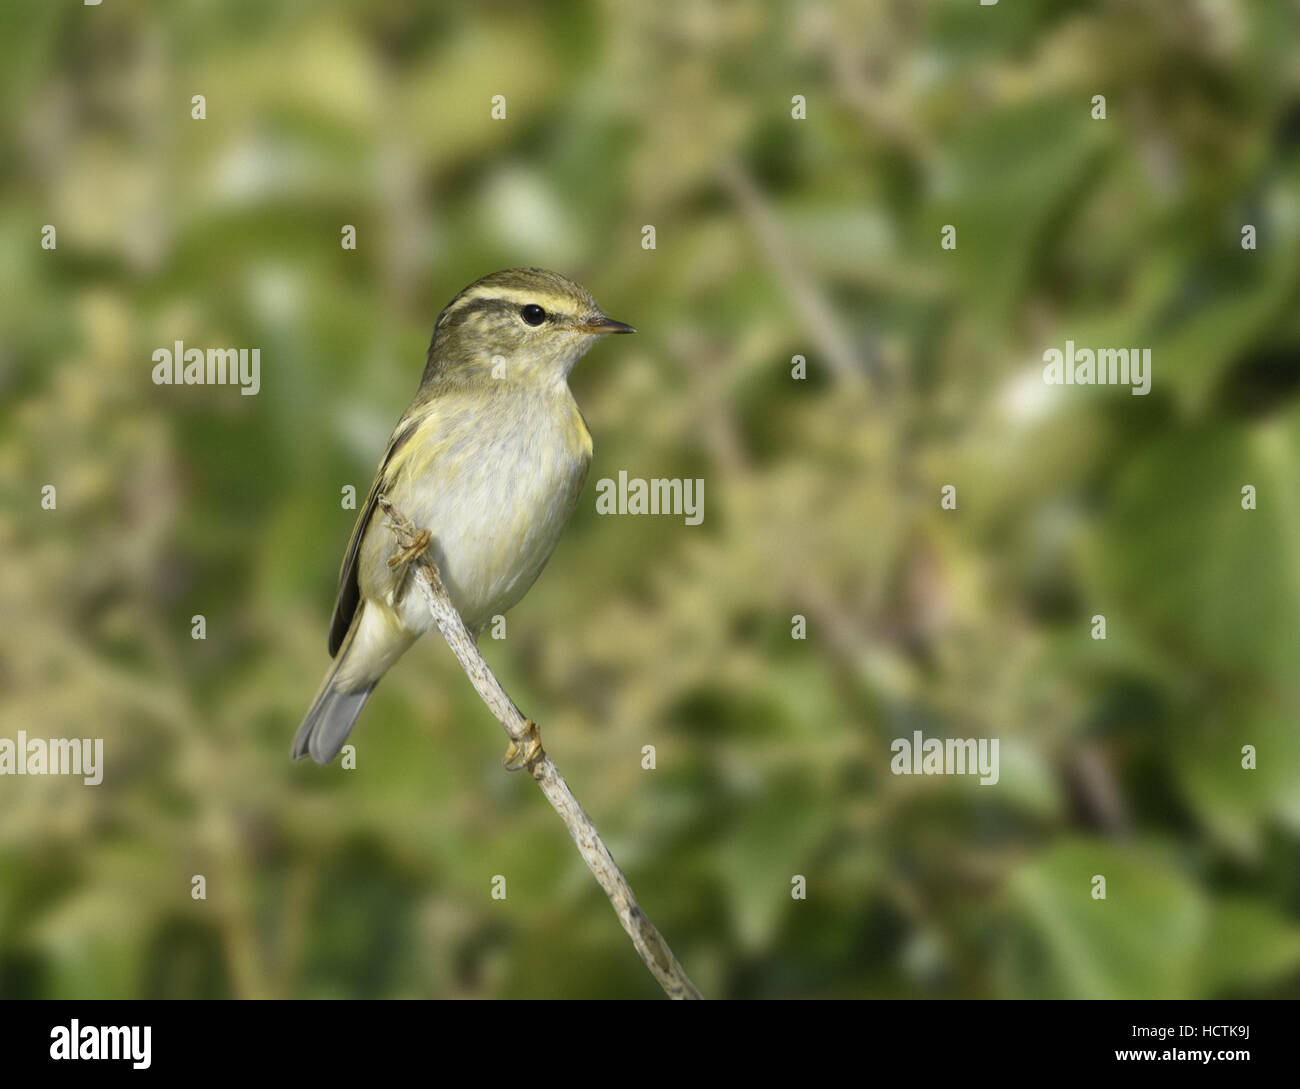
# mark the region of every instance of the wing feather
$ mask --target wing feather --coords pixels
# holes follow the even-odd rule
[[[376,509],[378,495],[383,491],[388,469],[394,457],[412,436],[420,423],[419,417],[411,419],[393,435],[364,505],[355,524],[340,571],[339,589],[332,617],[329,638],[329,652],[332,658],[341,646],[351,625],[360,602],[360,594],[357,568],[361,544]]]

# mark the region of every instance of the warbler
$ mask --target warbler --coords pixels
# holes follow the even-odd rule
[[[396,542],[376,501],[382,493],[402,515],[429,534],[428,556],[436,565],[449,596],[475,640],[485,626],[520,600],[544,568],[577,504],[593,454],[592,437],[566,381],[573,367],[603,334],[636,332],[631,326],[609,319],[583,287],[556,272],[518,267],[490,274],[462,290],[437,317],[417,395],[394,429],[344,556],[329,637],[332,665],[292,744],[294,760],[308,754],[321,765],[337,756],[378,681],[418,637],[437,627],[419,591],[404,592],[406,566],[389,564]]]

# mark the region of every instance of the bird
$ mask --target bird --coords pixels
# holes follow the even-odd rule
[[[607,317],[587,290],[559,273],[539,268],[511,268],[482,277],[457,294],[436,319],[418,391],[393,430],[344,555],[329,635],[330,667],[292,742],[292,756],[329,764],[341,750],[380,679],[421,635],[437,627],[419,593],[404,593],[405,564],[391,565],[395,542],[377,501],[381,495],[427,536],[427,554],[473,639],[524,596],[549,560],[579,500],[593,454],[592,435],[567,383],[572,368],[603,335],[635,333],[631,326]]]

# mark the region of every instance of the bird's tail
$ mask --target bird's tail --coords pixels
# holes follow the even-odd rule
[[[358,615],[293,740],[292,757],[297,760],[308,754],[319,764],[324,765],[333,760],[345,743],[369,697],[378,682],[378,677],[349,690],[340,675],[342,666],[355,643],[355,638],[360,625]]]

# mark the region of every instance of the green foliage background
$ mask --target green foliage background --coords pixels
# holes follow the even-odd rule
[[[708,996],[1172,997],[1300,994],[1300,246],[1300,58],[1294,5],[1280,3],[709,3],[164,2],[7,0],[0,20],[0,735],[104,737],[105,782],[0,778],[0,996],[654,996],[657,992],[558,822],[528,778],[500,770],[503,737],[440,642],[426,639],[383,682],[361,721],[357,771],[291,764],[288,742],[326,667],[325,631],[352,513],[339,504],[345,484],[364,492],[390,428],[415,388],[434,316],[460,287],[495,268],[533,263],[571,273],[640,335],[600,346],[573,377],[597,447],[587,494],[549,568],[487,651],[695,981]],[[914,731],[1001,739],[1000,783],[890,775],[890,741]],[[262,391],[153,386],[151,352],[174,342],[262,348]],[[705,523],[595,515],[594,480],[618,474],[704,478]],[[1075,343],[1153,349],[1153,392],[1043,385],[1042,351]],[[939,510],[942,485],[958,487],[958,510]],[[489,899],[492,875],[508,877],[508,899]],[[808,900],[791,900],[791,875],[807,876]],[[208,900],[191,900],[191,875],[206,875]],[[1257,746],[1258,770],[1241,769],[1241,745]]]

